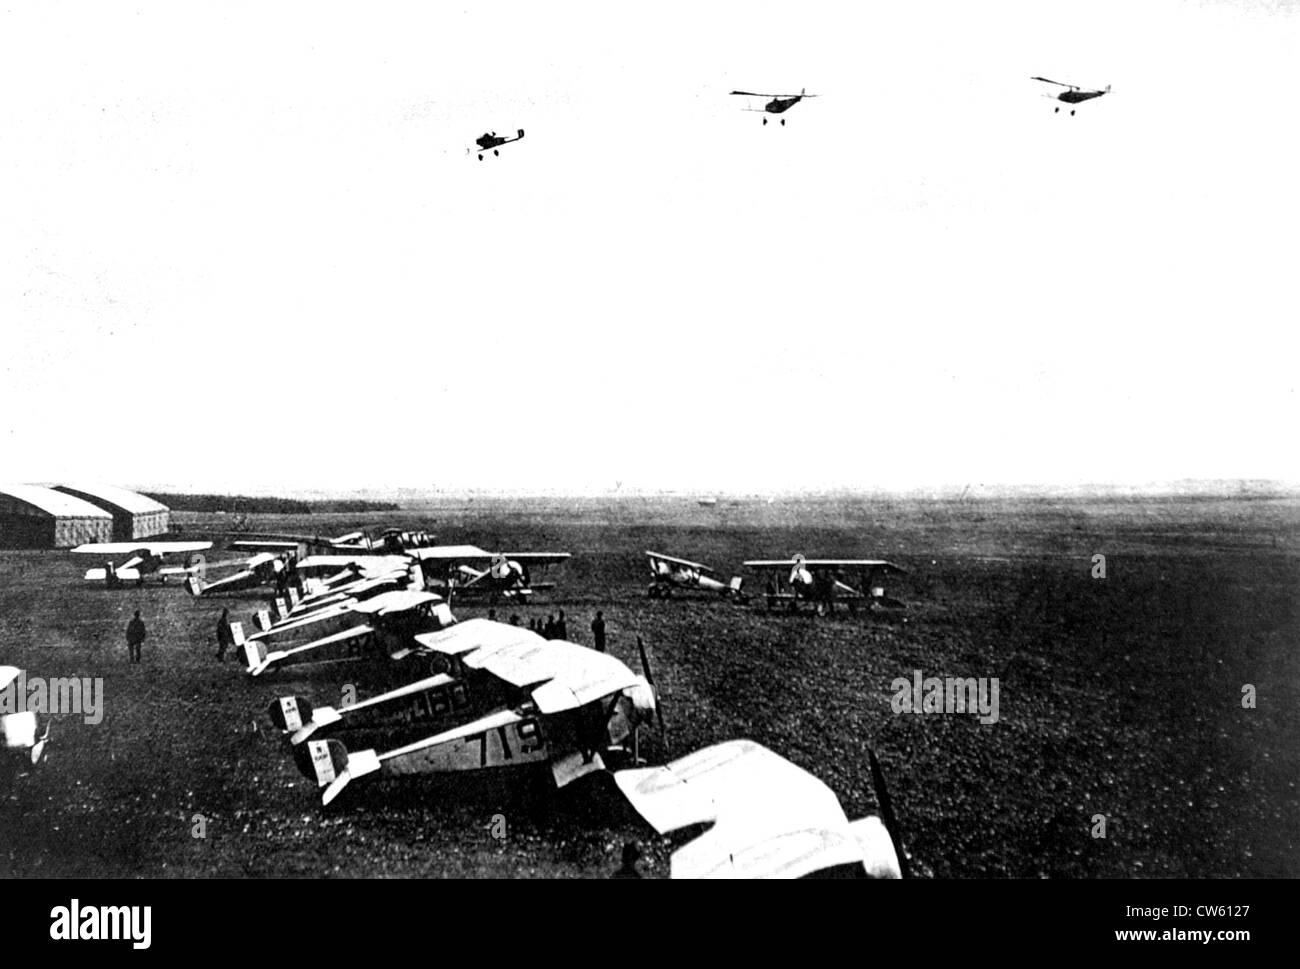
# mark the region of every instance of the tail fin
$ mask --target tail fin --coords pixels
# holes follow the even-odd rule
[[[731,579],[729,584],[729,588],[734,595],[740,593],[743,582],[743,577],[736,576]]]
[[[518,138],[521,139],[524,137],[525,133],[524,129],[518,129]]]
[[[269,610],[265,609],[259,609],[254,617],[254,623],[260,631],[265,632],[269,631],[273,626]]]
[[[277,619],[283,619],[288,617],[289,613],[289,608],[285,599],[278,596],[273,599],[273,603],[276,613]]]
[[[304,775],[326,789],[322,801],[326,806],[339,795],[350,780],[380,770],[380,763],[375,750],[368,750],[350,755],[340,740],[312,740],[295,748],[294,755],[295,761]]]
[[[270,718],[277,728],[284,732],[296,731],[312,719],[313,707],[308,699],[299,696],[279,697],[271,702],[268,709]]]
[[[201,577],[195,575],[190,575],[185,582],[185,589],[192,595],[198,597],[202,595],[203,586]]]
[[[263,669],[267,656],[266,646],[260,641],[243,643],[241,648],[247,665],[247,672],[256,676]]]

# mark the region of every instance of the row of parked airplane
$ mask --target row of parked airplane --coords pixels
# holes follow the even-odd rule
[[[663,730],[663,713],[646,649],[638,637],[639,674],[611,655],[564,641],[550,640],[519,626],[477,617],[458,622],[443,598],[424,588],[420,569],[354,578],[309,578],[274,603],[276,615],[258,613],[258,631],[245,639],[237,623],[233,632],[253,677],[289,669],[297,677],[347,664],[367,666],[388,688],[342,706],[325,705],[299,694],[278,697],[269,704],[270,720],[284,735],[299,771],[319,788],[326,806],[361,779],[486,770],[545,769],[558,790],[587,775],[613,768],[613,780],[634,809],[660,834],[711,822],[708,831],[673,852],[672,877],[800,877],[818,874],[863,874],[874,877],[899,877],[905,872],[905,857],[879,769],[872,756],[873,780],[883,815],[849,822],[836,796],[818,778],[748,739],[724,742],[658,767],[642,766],[640,735],[645,728]]]
[[[794,612],[801,601],[811,603],[819,614],[831,614],[837,602],[844,602],[851,612],[863,608],[874,612],[903,610],[906,605],[885,593],[884,580],[888,575],[905,574],[906,570],[891,562],[879,559],[810,559],[800,553],[788,559],[745,561],[744,566],[764,574],[766,581],[763,597],[770,611],[782,607]],[[653,598],[669,598],[677,591],[696,591],[709,593],[741,603],[749,602],[749,595],[742,591],[743,578],[735,575],[726,583],[715,577],[717,573],[708,565],[647,550],[652,580],[646,593]]]
[[[244,592],[265,585],[287,586],[290,575],[372,577],[378,572],[419,568],[426,583],[450,600],[456,595],[485,594],[494,598],[523,598],[554,584],[534,581],[533,572],[568,560],[569,552],[490,552],[473,545],[437,545],[428,533],[392,529],[373,541],[359,532],[326,539],[284,535],[243,538],[228,544],[230,550],[252,552],[250,557],[207,564],[202,555],[213,542],[140,541],[81,545],[72,552],[106,559],[103,567],[86,570],[85,580],[110,585],[143,584],[146,575],[156,574],[161,582],[183,577],[188,591],[197,596]],[[766,576],[763,598],[769,609],[796,609],[801,601],[811,603],[818,613],[832,613],[838,601],[854,612],[860,607],[876,612],[903,609],[903,603],[885,594],[884,579],[906,571],[889,560],[810,558],[798,553],[789,559],[745,561],[744,566]],[[750,601],[739,575],[724,583],[708,565],[658,552],[647,551],[652,580],[647,591],[652,598],[668,598],[680,590],[712,593],[742,603]],[[236,570],[218,579],[209,579],[209,571],[232,567]],[[178,556],[185,556],[185,565],[164,564]],[[116,565],[111,556],[125,556],[124,564]]]

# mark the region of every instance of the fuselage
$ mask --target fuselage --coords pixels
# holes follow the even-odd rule
[[[1085,91],[1079,90],[1069,90],[1057,95],[1058,99],[1064,102],[1073,104],[1078,103],[1101,96],[1107,92],[1100,90]]]
[[[778,114],[787,110],[803,98],[800,96],[783,99],[778,98],[771,101],[765,106],[765,110],[770,113]]]

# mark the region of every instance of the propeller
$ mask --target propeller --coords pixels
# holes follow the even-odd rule
[[[667,745],[666,730],[662,713],[662,703],[655,685],[647,653],[641,636],[637,636],[637,644],[644,675],[655,697],[655,711],[660,730],[664,737],[665,755],[667,752]]]
[[[808,580],[805,578],[806,570],[805,565],[807,560],[802,553],[797,553],[792,557],[793,565],[788,581],[790,585],[802,584]]]
[[[891,800],[880,765],[873,751],[869,748],[868,753],[874,791],[883,822],[890,837],[898,860],[900,873],[903,878],[910,878],[909,867],[898,823],[894,813]]]

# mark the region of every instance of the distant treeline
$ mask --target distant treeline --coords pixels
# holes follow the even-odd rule
[[[211,513],[222,512],[233,514],[292,514],[389,512],[399,510],[399,505],[389,502],[379,502],[356,499],[323,500],[310,502],[296,499],[231,495],[148,493],[148,497],[160,502],[173,510]]]

